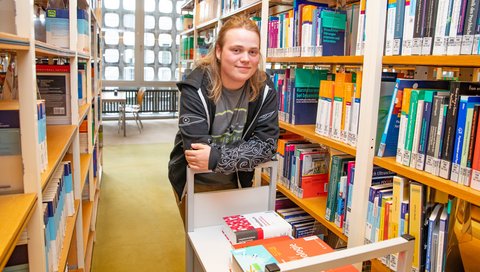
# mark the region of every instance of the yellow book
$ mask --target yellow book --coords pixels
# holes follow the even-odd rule
[[[357,137],[359,120],[360,110],[362,83],[362,72],[357,72],[356,76],[356,80],[354,93],[352,101],[351,120],[350,125],[348,137],[348,144],[354,146],[356,146]]]
[[[422,235],[423,221],[423,213],[425,202],[425,197],[426,191],[425,186],[421,184],[416,182],[410,182],[410,199],[409,222],[409,234],[415,237],[414,248],[414,252],[412,266],[412,271],[420,271],[423,251],[423,239]]]
[[[404,88],[403,92],[402,103],[399,130],[397,148],[396,160],[398,163],[402,163],[403,161],[404,148],[405,144],[407,127],[408,124],[409,110],[411,93],[413,89],[409,88]]]
[[[333,102],[332,117],[332,133],[331,135],[334,140],[341,140],[342,122],[344,109],[343,108],[344,104],[345,90],[345,82],[341,81],[335,81],[334,96]]]

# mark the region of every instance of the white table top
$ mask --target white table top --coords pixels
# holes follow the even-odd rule
[[[198,257],[199,261],[203,267],[204,271],[213,272],[224,272],[229,271],[231,256],[231,251],[233,248],[229,241],[224,235],[222,231],[222,227],[219,225],[215,226],[198,228],[193,232],[188,232],[188,237],[191,243],[193,249]]]

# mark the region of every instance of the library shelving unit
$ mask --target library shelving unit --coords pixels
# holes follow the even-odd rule
[[[42,194],[58,166],[64,161],[72,161],[73,176],[74,214],[66,218],[65,233],[61,250],[58,257],[58,271],[90,271],[90,266],[93,243],[95,238],[95,220],[100,191],[101,169],[101,150],[98,143],[98,131],[101,120],[97,112],[98,98],[101,87],[98,72],[101,64],[99,50],[101,15],[99,0],[70,0],[68,5],[69,9],[69,48],[63,48],[35,40],[34,23],[32,15],[34,11],[33,3],[46,6],[48,1],[36,0],[34,1],[15,1],[16,20],[8,23],[16,25],[16,33],[0,33],[0,52],[15,55],[18,80],[18,109],[21,126],[20,140],[22,149],[21,154],[23,166],[23,194],[0,195],[0,271],[4,268],[16,246],[22,232],[26,230],[28,238],[28,263],[30,271],[47,271]],[[38,59],[48,59],[49,63],[55,59],[66,59],[70,66],[70,80],[69,84],[70,94],[70,120],[68,124],[60,125],[46,125],[48,160],[45,171],[41,169],[40,157],[41,151],[38,142],[39,129],[37,118],[37,86],[35,65]],[[77,7],[87,11],[90,45],[89,52],[77,51]],[[86,102],[79,106],[77,91],[79,82],[77,78],[79,62],[86,63]],[[80,153],[79,126],[85,119],[88,123],[88,147],[86,153]]]
[[[358,141],[355,147],[315,134],[315,125],[293,125],[280,121],[280,127],[286,130],[302,136],[308,140],[325,145],[356,157],[356,167],[354,188],[352,201],[353,205],[351,222],[356,226],[364,226],[366,218],[369,182],[371,180],[372,166],[376,165],[385,168],[405,177],[475,205],[480,205],[480,192],[469,187],[396,163],[395,157],[377,157],[374,149],[375,145],[379,103],[381,74],[384,67],[393,67],[398,66],[426,70],[441,69],[447,67],[458,67],[459,71],[466,70],[468,75],[462,80],[477,81],[480,64],[480,55],[440,56],[383,56],[386,10],[385,12],[386,1],[367,1],[368,19],[366,23],[366,35],[365,56],[294,57],[267,57],[267,63],[276,63],[286,65],[350,65],[359,66],[363,71],[363,77],[362,90],[369,90],[362,92]],[[343,240],[348,241],[348,248],[363,245],[364,227],[357,227],[352,229],[348,239],[343,235],[342,230],[324,219],[325,211],[325,197],[320,197],[309,199],[299,199],[288,190],[277,184],[277,188]],[[391,271],[378,260],[372,260],[372,271]],[[428,79],[434,79],[431,73]]]

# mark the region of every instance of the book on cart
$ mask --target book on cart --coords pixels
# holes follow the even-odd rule
[[[267,211],[263,212],[259,212],[239,215],[235,215],[223,217],[224,222],[222,226],[222,230],[225,235],[233,245],[249,241],[270,238],[280,236],[291,235],[292,229],[291,225],[284,219],[274,211]]]
[[[279,264],[316,256],[334,251],[330,246],[317,236],[313,235],[313,236],[304,237],[290,240],[283,240],[240,249],[232,250],[232,259],[231,268],[233,272],[242,271],[278,271],[278,264]],[[328,270],[326,271],[358,271],[351,265],[350,265]]]

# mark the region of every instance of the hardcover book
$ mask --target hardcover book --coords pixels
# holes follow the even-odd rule
[[[244,242],[280,236],[290,235],[292,230],[292,226],[274,211],[266,211],[264,212],[252,213],[248,214],[228,216],[223,218],[224,222],[222,226],[222,230],[225,235],[233,245]]]

